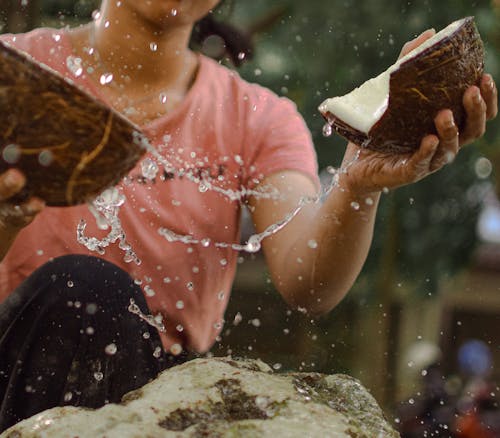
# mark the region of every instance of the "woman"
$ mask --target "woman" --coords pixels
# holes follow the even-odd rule
[[[163,368],[184,358],[180,351],[206,352],[221,329],[236,262],[236,251],[209,242],[237,242],[240,204],[214,191],[205,192],[182,175],[188,170],[229,190],[274,187],[280,197],[248,196],[246,200],[259,233],[295,209],[301,198],[315,196],[318,189],[316,164],[310,135],[292,103],[256,85],[245,83],[236,74],[188,49],[189,39],[195,23],[217,5],[218,0],[183,0],[119,1],[103,0],[98,18],[84,27],[60,31],[41,29],[26,35],[5,37],[12,43],[67,76],[141,126],[153,145],[178,166],[179,172],[144,181],[136,167],[120,188],[127,200],[119,215],[130,243],[144,262],[127,264],[119,248],[108,248],[102,258],[95,258],[75,241],[75,229],[81,218],[94,223],[86,207],[43,208],[43,202],[34,198],[17,207],[8,200],[23,187],[25,177],[13,169],[0,176],[1,223],[0,232],[1,277],[0,294],[8,297],[0,309],[0,393],[3,397],[0,414],[0,429],[50,406],[69,404],[97,407],[107,402],[118,402],[124,393],[147,382]],[[415,154],[391,158],[363,149],[355,161],[358,147],[350,143],[343,162],[350,163],[347,172],[340,175],[338,189],[332,191],[323,204],[308,204],[284,229],[263,241],[264,251],[275,286],[291,306],[305,308],[312,316],[329,312],[348,291],[362,267],[371,242],[375,214],[381,190],[415,182],[451,162],[461,146],[483,135],[486,120],[496,116],[496,88],[490,76],[485,74],[480,87],[472,87],[463,95],[468,117],[465,129],[459,134],[450,110],[444,109],[436,116],[437,135],[426,135]],[[203,244],[168,243],[157,236],[160,226],[199,240],[210,238]],[[165,329],[157,331],[127,309],[131,298],[144,314],[162,315]],[[434,33],[429,30],[404,47],[406,53]],[[68,59],[82,63],[84,74],[77,75],[68,65]]]

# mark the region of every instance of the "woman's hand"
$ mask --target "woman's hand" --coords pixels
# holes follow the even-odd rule
[[[490,74],[484,74],[479,87],[473,85],[465,91],[463,98],[463,104],[466,111],[466,124],[460,133],[454,121],[452,111],[448,109],[441,110],[434,119],[437,135],[427,135],[422,140],[419,149],[412,153],[393,155],[373,151],[350,144],[346,152],[343,165],[345,172],[341,176],[340,185],[355,193],[362,195],[379,191],[385,188],[389,189],[415,182],[440,169],[447,164],[453,161],[461,146],[471,143],[484,135],[486,122],[496,117],[498,111],[497,96],[497,88]],[[434,30],[429,30],[404,46],[401,55],[405,54],[412,50],[434,34]]]
[[[26,182],[25,176],[21,172],[16,169],[10,169],[0,175],[0,231],[15,233],[32,222],[35,217],[44,207],[44,202],[37,198],[31,198],[25,202],[18,204],[8,201],[14,196],[23,188]]]

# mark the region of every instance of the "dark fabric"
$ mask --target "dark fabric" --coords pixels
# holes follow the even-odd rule
[[[141,386],[157,376],[159,371],[187,360],[185,354],[175,357],[164,352],[157,330],[128,310],[131,297],[144,314],[149,313],[143,293],[128,274],[113,264],[95,257],[71,255],[58,258],[39,268],[0,305],[0,432],[21,420],[51,407],[68,405],[98,408],[109,402],[118,403],[124,394]]]

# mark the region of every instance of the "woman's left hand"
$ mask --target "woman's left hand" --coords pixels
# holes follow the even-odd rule
[[[379,191],[385,188],[389,189],[415,182],[440,169],[447,164],[453,161],[461,146],[471,143],[484,135],[487,120],[495,118],[498,112],[497,95],[497,88],[490,74],[484,74],[479,86],[470,86],[463,95],[463,104],[466,111],[466,124],[460,133],[454,121],[452,111],[448,109],[441,110],[434,119],[437,135],[427,135],[422,139],[419,149],[412,153],[395,155],[371,151],[349,143],[344,160],[343,166],[346,171],[341,177],[341,185],[353,192],[359,194],[368,194]],[[403,48],[402,54],[419,45],[434,33],[428,30]]]

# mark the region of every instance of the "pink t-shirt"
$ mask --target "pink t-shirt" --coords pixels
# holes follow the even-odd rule
[[[200,352],[208,350],[222,328],[223,318],[236,268],[237,252],[232,249],[168,241],[159,235],[158,228],[165,227],[181,235],[190,235],[197,239],[209,238],[213,242],[238,243],[241,205],[214,191],[200,191],[199,186],[185,177],[159,173],[153,181],[143,180],[140,163],[118,187],[127,199],[119,215],[128,240],[142,261],[140,265],[124,262],[124,252],[115,245],[109,246],[101,257],[117,264],[141,282],[151,313],[163,315],[167,333],[160,334],[167,351],[174,344]],[[317,181],[316,158],[309,131],[292,101],[277,96],[263,87],[245,82],[233,71],[204,56],[200,56],[200,68],[195,82],[182,103],[170,113],[142,127],[151,142],[180,169],[195,169],[199,176],[211,176],[214,185],[235,190],[256,185],[264,176],[283,170],[297,170]],[[18,284],[37,268],[52,258],[67,254],[94,254],[76,241],[77,224],[82,219],[87,221],[86,235],[101,237],[107,233],[97,228],[95,219],[86,205],[67,208],[46,208],[29,226],[22,230],[0,267],[0,300],[4,299]],[[20,36],[6,35],[2,38],[73,81],[79,86],[102,100],[97,89],[86,75],[75,77],[67,65],[67,58],[72,55],[71,42],[63,30],[42,28]]]

